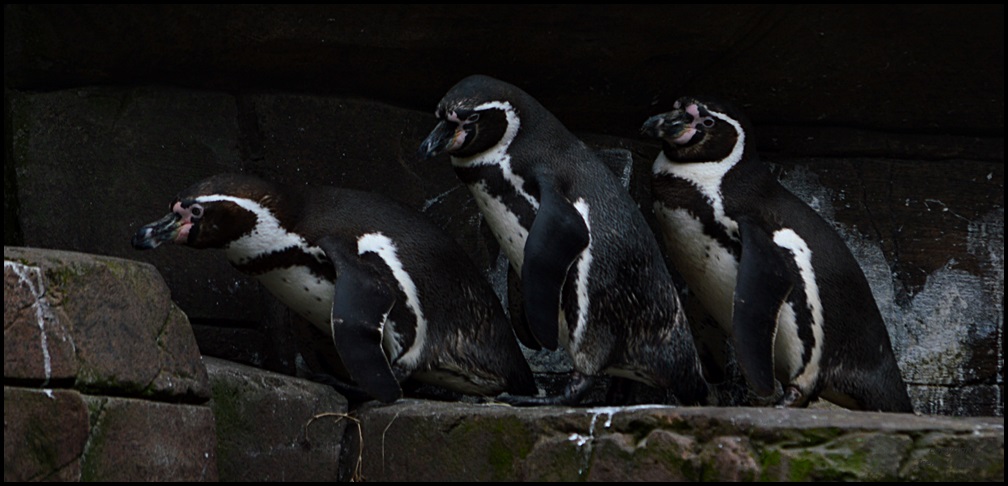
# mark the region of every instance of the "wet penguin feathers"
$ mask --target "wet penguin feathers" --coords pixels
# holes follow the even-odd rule
[[[668,254],[693,293],[724,330],[733,337],[736,356],[745,379],[758,396],[771,396],[778,382],[785,388],[779,405],[803,406],[820,397],[850,408],[892,411],[912,411],[906,387],[899,372],[885,325],[866,280],[856,260],[834,228],[775,179],[754,150],[751,124],[735,106],[707,99],[686,96],[678,100],[672,110],[647,119],[641,131],[662,141],[662,150],[653,164],[652,187],[656,213]]]
[[[402,395],[400,383],[411,379],[466,394],[490,396],[504,392],[535,393],[537,387],[495,293],[455,241],[418,212],[377,194],[325,186],[287,187],[248,175],[222,174],[200,181],[177,195],[167,216],[138,230],[132,241],[134,247],[147,250],[167,241],[197,248],[222,248],[235,269],[258,279],[278,299],[330,337],[351,378],[366,394],[383,401],[393,401]]]
[[[532,96],[515,86],[490,77],[478,75],[465,78],[449,90],[436,107],[437,124],[420,146],[420,155],[427,159],[446,152],[459,179],[466,184],[520,280],[524,311],[531,333],[544,348],[565,347],[580,375],[591,376],[606,373],[677,391],[677,397],[694,404],[706,394],[706,385],[699,376],[699,364],[661,250],[635,202],[608,166],[615,156],[588,147]],[[564,397],[554,397],[562,403],[576,403],[586,381],[574,376]]]

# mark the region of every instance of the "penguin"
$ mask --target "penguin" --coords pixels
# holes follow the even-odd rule
[[[438,123],[420,146],[419,157],[425,161],[446,152],[459,179],[467,186],[518,278],[527,330],[515,333],[534,337],[534,344],[550,350],[565,348],[575,369],[560,394],[531,397],[513,397],[509,402],[516,405],[558,404],[578,405],[603,374],[672,392],[680,404],[704,404],[708,391],[676,288],[654,235],[633,199],[607,164],[614,154],[591,149],[563,126],[557,118],[531,96],[516,86],[488,76],[472,75],[455,84],[439,102],[435,113]]]
[[[197,182],[177,195],[164,218],[141,227],[131,239],[135,249],[152,249],[167,241],[198,249],[209,248],[223,249],[230,263],[240,272],[258,279],[275,297],[331,339],[347,374],[366,396],[388,403],[403,397],[402,382],[411,379],[468,395],[492,397],[502,393],[528,394],[537,392],[535,379],[495,293],[456,241],[418,212],[376,193],[327,186],[287,187],[251,175],[219,174]]]
[[[837,232],[817,212],[781,185],[760,159],[754,147],[751,125],[742,112],[730,104],[706,98],[684,97],[677,100],[671,111],[648,118],[640,130],[644,136],[660,139],[663,147],[652,166],[652,193],[654,208],[667,253],[691,292],[730,337],[739,369],[759,403],[800,408],[819,398],[850,409],[895,412],[914,411],[893,352],[889,335],[862,270]]]

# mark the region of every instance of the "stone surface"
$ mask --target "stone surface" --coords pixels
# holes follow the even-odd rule
[[[197,481],[216,481],[218,477],[216,451],[215,419],[211,408],[205,405],[193,405],[162,403],[145,400],[85,395],[90,417],[91,432],[82,460],[81,481],[137,481],[144,482],[169,480],[186,482]]]
[[[832,480],[875,481],[910,480],[921,481],[1002,480],[1004,471],[1004,419],[978,418],[955,418],[833,410],[754,408],[681,408],[662,406],[575,409],[556,407],[517,408],[500,405],[455,404],[429,401],[403,400],[389,406],[369,406],[361,409],[363,478],[370,481],[731,481],[743,480],[806,481]]]
[[[241,482],[260,481],[337,481],[345,478],[341,468],[344,435],[357,435],[356,419],[348,414],[346,400],[328,386],[214,358],[205,358],[213,392],[213,399],[210,403],[216,422],[217,458],[220,480]],[[356,463],[355,456],[344,459]]]
[[[89,426],[87,404],[76,390],[38,389],[4,386],[4,482],[39,481],[78,481],[81,477],[81,460],[89,435]]]
[[[78,364],[71,335],[67,326],[65,314],[60,313],[60,308],[52,306],[46,290],[46,283],[40,267],[4,260],[4,380],[41,384],[45,387],[52,382],[71,381],[77,376]]]
[[[71,342],[76,365],[73,386],[82,391],[131,396],[170,397],[177,400],[204,401],[210,397],[206,373],[185,314],[173,303],[167,287],[155,268],[147,264],[108,257],[73,252],[4,247],[5,282],[12,281],[16,268],[29,278],[18,281],[24,284],[9,295],[5,291],[5,300],[23,297],[25,288],[35,287],[34,295],[41,297],[33,306],[60,317],[52,320],[32,311],[10,317],[20,317],[23,321],[7,321],[5,312],[5,378],[10,367],[13,378],[42,382],[50,377],[54,357],[60,362],[67,353],[61,346],[64,341]],[[46,332],[38,336],[7,335],[7,329],[39,327],[40,315]],[[41,374],[32,359],[44,361]],[[49,333],[50,325],[60,327],[58,332]],[[17,345],[18,340],[27,337],[26,345]],[[24,368],[17,368],[16,363],[28,363]],[[11,349],[20,349],[24,352],[6,353]]]

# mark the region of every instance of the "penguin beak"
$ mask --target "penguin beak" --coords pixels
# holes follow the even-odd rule
[[[690,141],[696,131],[692,124],[686,122],[680,111],[673,111],[653,116],[646,120],[640,130],[642,135],[649,137],[663,139],[675,144],[681,145]]]
[[[465,140],[466,133],[459,124],[451,121],[441,120],[437,125],[421,144],[418,155],[421,160],[427,160],[445,151],[450,152],[459,148]]]
[[[166,242],[172,241],[178,243],[184,243],[188,235],[188,230],[191,224],[186,222],[182,214],[171,212],[159,220],[141,227],[132,237],[131,243],[134,248],[140,250],[152,249],[157,247]]]
[[[653,116],[647,119],[640,130],[641,134],[648,137],[657,138],[663,138],[665,135],[667,130],[674,129],[675,123],[669,115],[673,114],[670,112]]]

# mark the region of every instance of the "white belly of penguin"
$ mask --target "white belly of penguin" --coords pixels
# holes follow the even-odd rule
[[[528,236],[528,230],[520,224],[518,216],[514,213],[498,198],[490,194],[482,183],[469,185],[469,187],[483,216],[515,271],[520,275],[524,259],[524,249]],[[574,356],[578,355],[579,342],[584,333],[589,309],[587,282],[591,261],[591,246],[590,244],[574,262],[578,269],[577,278],[578,318],[572,331],[563,310],[558,308],[559,344]],[[575,207],[590,229],[588,205],[582,198],[575,201]],[[569,339],[573,333],[574,343]]]
[[[655,208],[669,254],[676,268],[687,282],[690,292],[696,295],[705,308],[727,333],[732,334],[732,318],[735,288],[739,266],[734,256],[703,232],[701,222],[684,209],[672,209],[658,203]],[[779,311],[774,346],[775,374],[783,381],[788,382],[800,372],[803,366],[802,357],[805,346],[799,337],[794,311],[790,303],[785,303]],[[818,352],[813,359],[818,360]],[[822,337],[816,336],[820,343]]]
[[[305,267],[299,266],[274,270],[256,277],[274,296],[288,307],[310,322],[328,336],[332,337],[330,322],[334,289],[332,283],[313,274]]]
[[[520,224],[518,216],[514,213],[498,198],[488,193],[482,183],[469,185],[469,187],[483,216],[515,271],[520,275],[524,257],[524,248],[528,235],[528,230]]]
[[[704,233],[702,223],[684,209],[672,209],[659,203],[655,207],[668,252],[676,268],[686,281],[690,292],[695,295],[726,332],[731,332],[734,291],[738,269],[738,264],[733,255],[725,249],[715,240]]]

